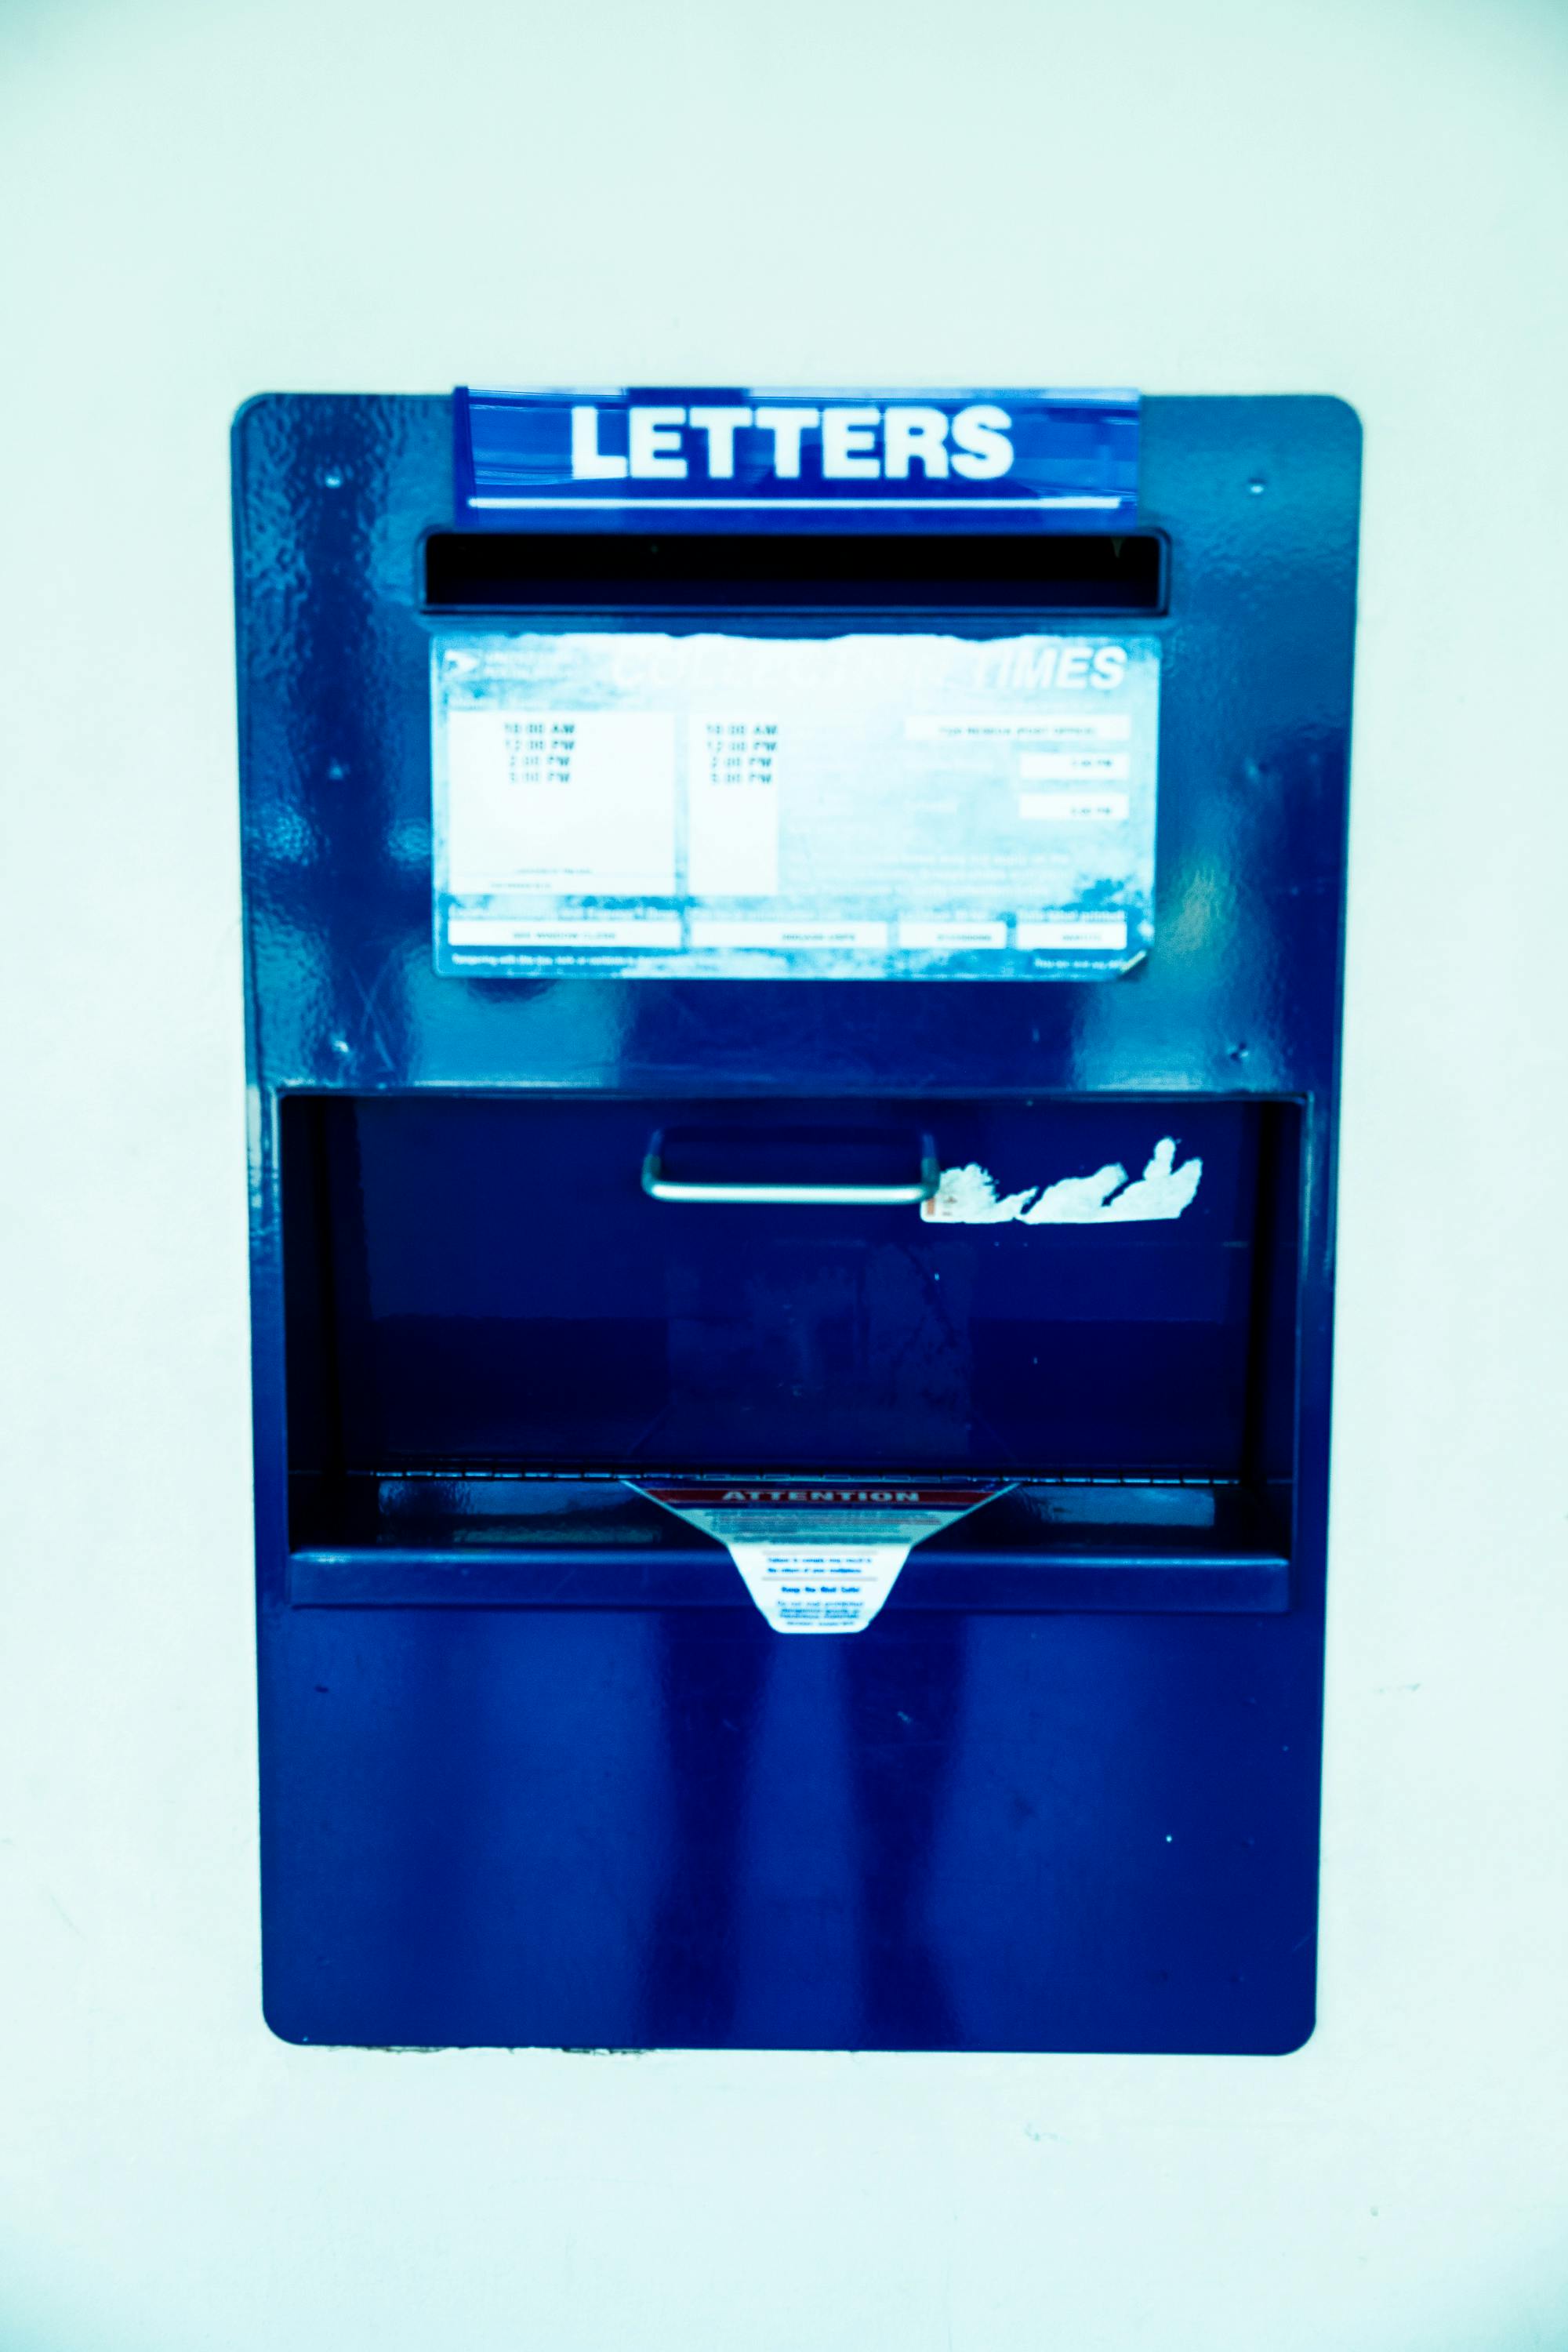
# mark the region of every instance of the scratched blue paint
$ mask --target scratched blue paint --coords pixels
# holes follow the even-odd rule
[[[247,945],[265,2004],[276,2032],[311,2042],[1271,2052],[1297,2045],[1313,2021],[1337,1055],[1359,432],[1339,403],[1310,399],[1143,401],[1139,525],[1169,532],[1169,609],[1138,620],[1163,642],[1160,819],[1153,951],[1127,979],[1091,986],[441,977],[430,951],[429,637],[419,545],[455,517],[448,401],[304,396],[262,399],[236,425],[236,489]],[[889,1154],[930,1127],[948,1165],[984,1161],[1005,1192],[1147,1153],[1164,1136],[1205,1158],[1204,1185],[1179,1223],[1138,1228],[887,1226],[882,1211],[715,1213],[649,1202],[636,1180],[646,1135],[700,1111],[710,1134],[868,1127]],[[725,1557],[614,1475],[712,1467],[823,1469],[836,1444],[845,1466],[995,1471],[1020,1486],[917,1551],[877,1622],[843,1641],[781,1640],[751,1608]]]

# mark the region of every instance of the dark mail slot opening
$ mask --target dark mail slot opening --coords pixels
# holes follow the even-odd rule
[[[1089,614],[1155,614],[1164,609],[1165,543],[1159,534],[953,533],[860,536],[645,533],[434,532],[425,541],[425,604],[430,610],[618,611],[629,608],[928,611],[960,609]]]
[[[724,1559],[626,1482],[697,1472],[1004,1476],[1019,1487],[921,1551],[922,1572],[960,1577],[965,1606],[1011,1606],[1043,1566],[1079,1574],[1133,1562],[1141,1606],[1280,1606],[1292,1511],[1299,1154],[1296,1105],[1187,1100],[689,1104],[531,1096],[288,1098],[281,1118],[291,1525],[298,1598],[529,1600],[565,1563],[568,1597],[604,1599],[604,1580],[645,1601],[731,1597]],[[650,1155],[700,1189],[733,1183],[742,1197],[657,1198],[647,1182]]]

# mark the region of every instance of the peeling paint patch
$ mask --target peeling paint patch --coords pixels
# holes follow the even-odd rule
[[[1087,1176],[1064,1179],[1042,1191],[1031,1208],[1020,1213],[1020,1221],[1033,1223],[1092,1223],[1103,1217],[1109,1197],[1127,1182],[1127,1170],[1120,1163],[1111,1163]]]
[[[1051,1184],[1001,1195],[990,1172],[977,1163],[943,1171],[936,1195],[921,1203],[921,1214],[926,1221],[973,1223],[1002,1223],[1097,1224],[1176,1219],[1191,1204],[1201,1181],[1203,1160],[1196,1157],[1176,1164],[1177,1139],[1167,1137],[1158,1142],[1140,1178],[1130,1184],[1125,1166],[1112,1162],[1089,1174],[1064,1178]]]
[[[921,1203],[921,1215],[930,1221],[979,1223],[1016,1220],[1037,1193],[1037,1186],[999,1199],[994,1179],[982,1166],[973,1163],[942,1172],[937,1194]]]

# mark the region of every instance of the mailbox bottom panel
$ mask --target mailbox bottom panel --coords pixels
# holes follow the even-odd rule
[[[655,1612],[267,1610],[262,1620],[265,1987],[268,2021],[289,2040],[368,2045],[665,2046],[1274,2053],[1296,2047],[1311,2031],[1316,1904],[1321,1626],[1310,1612],[1275,1617],[938,1616],[890,1608],[866,1633],[839,1640],[780,1639],[751,1610]]]

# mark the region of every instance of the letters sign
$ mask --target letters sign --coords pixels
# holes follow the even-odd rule
[[[458,389],[455,396],[456,466],[459,519],[496,522],[559,509],[911,508],[943,502],[1031,510],[1074,529],[1127,526],[1136,508],[1138,403],[1131,392],[808,394],[679,389],[544,394]]]

